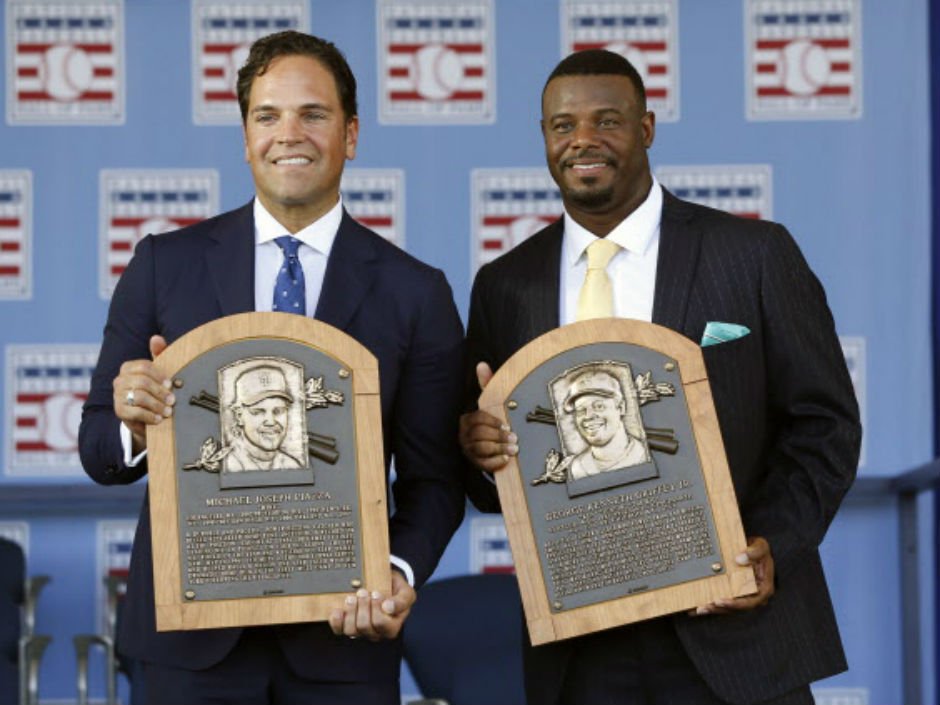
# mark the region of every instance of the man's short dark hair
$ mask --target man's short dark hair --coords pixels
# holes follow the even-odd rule
[[[542,95],[549,84],[555,78],[566,76],[601,75],[619,75],[628,77],[633,84],[639,100],[639,105],[642,111],[646,112],[646,93],[642,78],[634,66],[623,55],[603,49],[588,49],[573,53],[564,58],[555,68],[547,80]]]
[[[264,74],[273,60],[282,56],[307,56],[320,62],[333,75],[344,116],[346,120],[358,114],[356,91],[356,80],[342,52],[333,43],[311,35],[290,30],[280,32],[263,37],[253,43],[245,64],[238,70],[237,95],[243,123],[247,120],[250,91],[254,78]]]

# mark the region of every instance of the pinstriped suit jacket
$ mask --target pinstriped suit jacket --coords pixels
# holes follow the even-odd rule
[[[692,619],[680,613],[672,618],[679,637],[706,682],[721,697],[733,703],[759,702],[847,668],[817,548],[855,475],[861,435],[856,401],[824,292],[789,233],[779,224],[745,219],[679,200],[665,191],[652,320],[699,342],[708,320],[746,325],[752,333],[742,338],[703,349],[720,425],[747,536],[765,536],[775,559],[776,591],[768,606],[744,613]],[[559,274],[563,226],[560,219],[479,271],[474,283],[468,329],[468,379],[475,386],[472,367],[482,359],[496,369],[521,347],[559,324]],[[467,477],[469,497],[483,511],[499,511],[494,486],[472,470]],[[536,677],[560,681],[563,667]],[[578,639],[554,647],[577,648]]]

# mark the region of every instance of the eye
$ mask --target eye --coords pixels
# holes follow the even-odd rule
[[[570,121],[560,121],[553,124],[553,131],[560,133],[565,133],[570,132],[573,128],[573,123]]]
[[[613,118],[603,118],[598,122],[598,126],[602,128],[609,129],[614,129],[619,127],[620,123],[617,119]]]
[[[274,114],[270,113],[258,113],[255,118],[255,122],[259,124],[270,124],[274,122],[276,118]]]
[[[328,117],[325,113],[317,111],[312,111],[303,114],[303,119],[308,122],[318,122],[326,119]]]

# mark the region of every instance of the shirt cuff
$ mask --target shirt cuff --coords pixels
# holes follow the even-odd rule
[[[392,566],[400,570],[406,579],[406,580],[412,588],[415,584],[413,571],[410,565],[405,561],[397,556],[391,555],[390,558],[390,562]]]
[[[123,460],[126,467],[130,468],[135,467],[143,460],[147,453],[146,449],[142,451],[136,456],[132,456],[133,441],[131,432],[123,422],[120,425],[120,438],[123,451]]]

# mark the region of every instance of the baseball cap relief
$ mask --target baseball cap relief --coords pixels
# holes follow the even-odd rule
[[[244,372],[235,381],[235,402],[247,406],[251,406],[270,397],[279,397],[284,399],[289,403],[293,403],[293,398],[289,391],[286,379],[282,370],[273,366],[260,366]]]
[[[579,397],[587,395],[595,395],[610,398],[622,399],[623,395],[619,382],[610,374],[603,372],[587,372],[577,377],[572,382],[565,399],[563,407],[566,412],[570,413],[574,411],[574,403]]]

